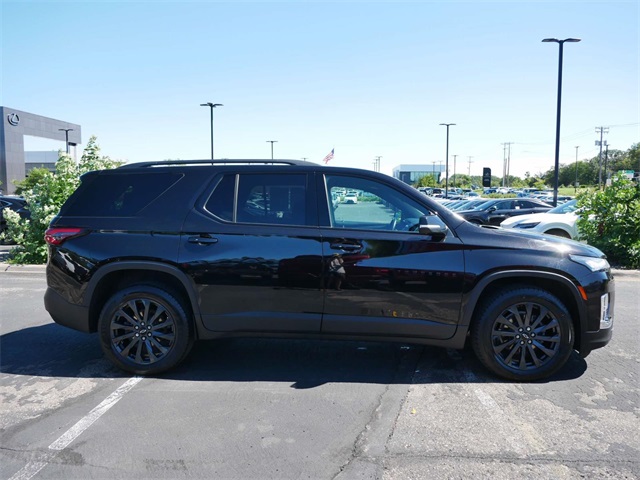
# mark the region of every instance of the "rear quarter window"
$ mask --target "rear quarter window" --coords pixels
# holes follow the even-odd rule
[[[60,212],[61,215],[87,217],[119,217],[134,216],[179,181],[183,175],[179,173],[160,173],[147,172],[143,173],[137,173],[97,175],[81,185],[76,193]]]

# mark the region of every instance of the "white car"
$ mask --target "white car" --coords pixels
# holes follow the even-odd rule
[[[357,204],[358,202],[358,197],[356,193],[347,193],[344,198],[344,202],[342,203],[349,204]]]
[[[519,216],[514,216],[507,219],[499,225],[503,228],[514,229],[539,233],[544,233],[577,240],[579,236],[576,224],[579,217],[576,213],[577,207],[577,200],[571,200],[552,209],[544,213],[531,214]]]

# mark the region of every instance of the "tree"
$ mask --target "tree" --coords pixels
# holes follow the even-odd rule
[[[12,182],[17,186],[16,191],[15,190],[16,195],[22,195],[24,191],[30,190],[36,185],[42,182],[44,177],[49,173],[49,170],[45,168],[35,168],[30,171],[28,175],[24,180]]]
[[[603,251],[613,263],[634,268],[640,267],[640,185],[632,182],[622,175],[614,175],[611,186],[604,189],[587,192],[579,196],[578,207],[583,209],[577,223],[580,234],[588,243]]]
[[[435,177],[429,174],[430,175],[425,175],[423,176],[416,182],[415,187],[435,187],[437,184]]]
[[[80,182],[80,176],[85,173],[94,170],[115,168],[123,163],[99,155],[100,149],[96,142],[96,137],[92,136],[88,142],[80,161],[77,165],[70,156],[60,152],[56,167],[55,173],[47,171],[41,174],[38,182],[22,192],[31,213],[31,219],[22,219],[14,212],[6,209],[5,215],[7,223],[7,231],[2,235],[13,240],[18,244],[10,252],[10,263],[20,263],[37,264],[46,262],[47,256],[47,248],[44,239],[44,234],[50,223],[68,197],[74,192]]]

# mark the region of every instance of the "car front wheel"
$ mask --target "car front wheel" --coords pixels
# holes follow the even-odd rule
[[[132,373],[144,375],[156,374],[176,366],[189,352],[192,346],[194,337],[192,325],[183,306],[172,294],[158,287],[147,285],[137,285],[120,290],[108,300],[102,310],[99,320],[99,330],[102,349],[106,356],[117,366]]]
[[[574,339],[574,330],[569,312],[562,302],[548,291],[533,287],[522,286],[504,289],[493,296],[481,305],[471,333],[471,343],[477,357],[492,372],[504,378],[519,381],[532,381],[550,376],[565,364],[573,349]]]

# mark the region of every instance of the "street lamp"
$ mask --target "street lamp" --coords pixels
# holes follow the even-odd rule
[[[278,142],[279,141],[268,140],[267,143],[271,143],[271,160],[275,159],[274,158],[273,149],[273,144]]]
[[[213,109],[218,107],[225,106],[222,104],[216,104],[209,102],[208,103],[200,104],[200,106],[205,106],[210,107],[210,117],[211,139],[211,159],[213,162],[214,158],[214,151],[213,130]]]
[[[558,43],[559,47],[558,85],[557,104],[556,136],[555,151],[555,167],[554,180],[555,182],[554,187],[553,206],[557,206],[558,187],[559,179],[559,153],[560,131],[561,109],[562,77],[563,51],[563,46],[565,42],[575,43],[581,41],[581,39],[571,38],[560,40],[553,38],[547,38],[542,40],[542,42],[553,42]]]
[[[64,131],[65,133],[66,152],[67,156],[70,152],[69,145],[69,131],[74,131],[71,128],[65,129],[60,128],[59,131]]]
[[[446,126],[447,133],[446,136],[446,152],[445,171],[446,169],[445,176],[445,198],[448,198],[448,163],[449,155],[448,157],[449,143],[449,127],[453,125],[457,125],[454,123],[442,123],[438,125],[445,126]]]

